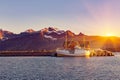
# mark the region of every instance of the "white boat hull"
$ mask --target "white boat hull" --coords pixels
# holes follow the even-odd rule
[[[61,57],[85,57],[90,55],[90,52],[87,50],[75,50],[72,54],[70,51],[66,50],[57,50],[56,53],[57,51],[56,56]]]

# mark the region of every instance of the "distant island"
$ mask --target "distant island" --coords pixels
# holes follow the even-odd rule
[[[56,28],[51,27],[47,27],[49,28],[46,28],[36,31],[32,29],[29,29],[25,31],[18,34],[16,34],[12,32],[0,29],[0,51],[53,51],[53,52],[58,48],[62,48],[63,46],[63,44],[65,40],[66,33],[68,34],[68,38],[71,39],[72,39],[81,43],[82,43],[83,37],[84,36],[86,41],[88,41],[90,45],[90,48],[99,48],[111,51],[120,51],[120,38],[118,37],[116,37],[112,36],[114,37],[97,36],[92,36],[86,35],[80,32],[79,34],[76,34],[69,30],[65,31],[66,30],[60,30]]]

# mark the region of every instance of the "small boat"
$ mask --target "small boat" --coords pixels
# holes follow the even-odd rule
[[[83,42],[84,44],[83,43],[84,46],[83,47],[79,46],[81,45],[79,44],[74,40],[70,41],[68,41],[67,36],[66,34],[66,39],[64,43],[64,48],[62,49],[56,49],[56,56],[61,57],[83,57],[90,56],[90,49],[86,48],[85,47],[85,38]]]

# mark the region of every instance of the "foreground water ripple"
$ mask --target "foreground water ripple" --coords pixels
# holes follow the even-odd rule
[[[79,58],[65,57],[67,58],[51,57],[0,57],[0,80],[119,80],[120,78],[120,67],[119,69],[120,61],[120,56],[116,56],[112,57],[101,57],[83,58],[84,57]]]

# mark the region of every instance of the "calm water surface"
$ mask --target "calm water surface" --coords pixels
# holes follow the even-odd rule
[[[0,57],[0,80],[120,80],[120,56],[118,55],[117,55],[113,57],[99,57],[85,58],[81,57],[79,58],[67,57],[63,58],[55,57]]]

